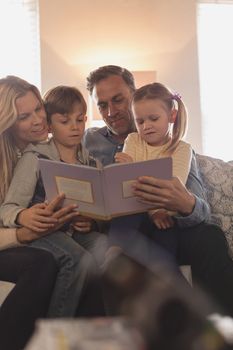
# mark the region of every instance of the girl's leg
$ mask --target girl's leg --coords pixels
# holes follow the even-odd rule
[[[57,274],[57,265],[53,257],[50,253],[43,250],[26,247],[17,247],[4,250],[0,252],[0,280],[16,283],[15,287],[11,291],[1,306],[0,311],[0,349],[15,350],[23,349],[34,329],[35,320],[45,317],[47,313]]]
[[[140,231],[142,232],[154,242],[168,252],[175,258],[177,257],[178,241],[177,234],[177,230],[176,226],[165,230],[158,229],[150,219],[145,217],[145,219],[142,223]]]
[[[31,243],[30,246],[46,249],[52,253],[58,263],[59,270],[49,309],[48,316],[51,317],[71,317],[76,314],[76,310],[79,304],[81,295],[90,281],[96,276],[97,270],[96,264],[90,253],[89,253],[64,232],[56,232]]]
[[[145,214],[134,214],[136,215],[131,215],[119,217],[115,218],[111,220],[110,227],[108,232],[109,242],[109,246],[119,246],[126,254],[132,247],[132,242],[134,242],[135,238],[135,233],[139,231],[139,228],[144,219]]]
[[[151,227],[149,223],[149,219],[146,212],[143,214],[139,214],[121,217],[112,220],[109,232],[109,242],[110,246],[114,245],[118,246],[122,249],[125,254],[152,270],[156,267],[160,266],[163,268],[167,268],[171,269],[180,275],[179,269],[173,255],[158,245],[155,241],[151,239],[150,234]]]

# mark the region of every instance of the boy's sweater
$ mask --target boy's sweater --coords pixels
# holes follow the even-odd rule
[[[33,201],[35,203],[35,198],[33,199],[40,175],[38,169],[38,157],[46,158],[51,160],[60,161],[60,157],[58,151],[52,138],[47,143],[40,143],[35,145],[31,144],[26,148],[22,156],[19,160],[14,171],[14,175],[4,202],[0,209],[0,219],[5,227],[17,227],[16,220],[19,213],[24,209],[29,207]],[[83,164],[90,164],[88,153],[87,151],[80,147],[76,158]],[[42,192],[41,195],[43,197]]]

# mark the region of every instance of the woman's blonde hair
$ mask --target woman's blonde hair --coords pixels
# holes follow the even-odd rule
[[[16,100],[21,97],[25,96],[31,90],[42,103],[42,99],[39,91],[37,87],[18,77],[14,76],[7,76],[7,77],[0,79],[0,162],[1,166],[0,179],[0,204],[4,199],[6,194],[11,180],[13,175],[13,170],[16,164],[17,160],[17,148],[11,135],[9,131],[11,127],[17,120],[17,115]]]
[[[181,98],[178,94],[173,94],[167,87],[160,83],[152,83],[141,87],[135,91],[132,100],[132,104],[144,99],[158,99],[162,101],[166,106],[169,111],[172,111],[173,109],[177,109],[177,116],[173,125],[172,136],[171,141],[165,151],[168,155],[172,153],[176,148],[180,140],[185,136],[187,129],[187,124],[188,120],[187,111],[185,106]],[[177,104],[177,108],[176,107],[176,102]]]

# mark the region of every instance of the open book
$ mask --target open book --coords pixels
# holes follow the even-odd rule
[[[157,159],[139,162],[129,163],[114,164],[106,166],[100,169],[82,165],[75,165],[43,159],[39,159],[39,165],[46,193],[47,199],[50,200],[60,193],[65,193],[66,197],[64,204],[77,203],[79,214],[97,219],[108,220],[114,217],[132,214],[146,211],[154,207],[153,205],[142,203],[132,194],[132,183],[140,176],[146,175],[169,180],[172,176],[172,160],[169,156],[168,158]]]

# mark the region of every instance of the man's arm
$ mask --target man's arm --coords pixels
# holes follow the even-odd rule
[[[198,175],[198,171],[195,165],[195,154],[192,161],[190,173],[187,183],[187,187],[186,188],[178,178],[174,178],[171,180],[164,180],[146,176],[140,177],[134,187],[134,194],[139,197],[140,200],[155,204],[155,208],[162,208],[173,211],[177,211],[179,214],[175,216],[178,226],[183,227],[188,227],[196,225],[204,221],[209,221],[210,211],[209,206],[204,197],[204,193],[201,181]]]
[[[206,198],[206,196],[202,181],[200,176],[195,154],[193,150],[191,166],[188,178],[186,184],[186,188],[192,193],[195,198],[195,205],[192,212],[186,217],[178,216],[177,218],[177,222],[180,227],[188,227],[196,225],[202,222],[208,222],[210,219],[210,208]]]

